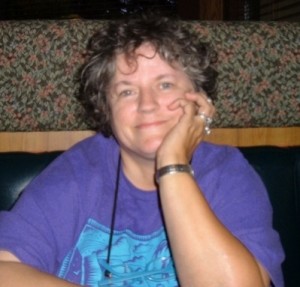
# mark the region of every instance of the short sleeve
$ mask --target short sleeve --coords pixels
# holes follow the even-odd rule
[[[76,222],[76,216],[80,208],[78,196],[78,187],[77,182],[74,178],[73,169],[65,155],[57,159],[44,171],[37,178],[32,181],[24,191],[12,210],[8,212],[0,212],[0,248],[11,252],[23,262],[46,272],[53,273],[56,267],[57,262],[64,252],[64,245],[71,241],[74,234],[76,234],[76,225],[81,223]]]
[[[220,220],[232,234],[242,242],[253,255],[265,268],[268,272],[275,287],[280,287],[284,286],[281,265],[284,259],[284,255],[278,232],[272,227],[272,207],[270,203],[266,189],[260,177],[239,151],[238,149],[230,147],[220,147],[213,152],[206,151],[206,158],[207,162],[203,178],[199,182],[212,209]]]

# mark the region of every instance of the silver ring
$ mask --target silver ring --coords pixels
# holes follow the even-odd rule
[[[207,126],[205,126],[204,130],[206,135],[212,134],[211,133],[211,129]]]
[[[213,119],[212,118],[207,116],[206,119],[206,123],[207,125],[211,125],[213,121]]]
[[[212,99],[208,97],[207,97],[206,101],[210,104],[212,104]]]
[[[213,121],[213,119],[211,117],[207,116],[202,112],[199,112],[198,115],[205,123],[206,125],[210,125]]]
[[[198,115],[204,122],[205,124],[204,131],[206,135],[209,135],[211,132],[210,125],[212,124],[213,120],[211,117],[207,116],[202,112],[199,112]]]

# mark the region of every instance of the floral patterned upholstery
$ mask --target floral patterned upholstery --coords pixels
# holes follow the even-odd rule
[[[92,128],[85,119],[83,109],[76,99],[78,88],[76,73],[84,58],[84,53],[88,38],[103,24],[102,20],[76,20],[56,20],[4,21],[0,22],[0,131],[35,131],[84,130]],[[274,22],[206,22],[194,21],[182,23],[197,31],[202,40],[212,42],[219,55],[217,66],[219,77],[218,99],[215,103],[218,111],[214,123],[214,127],[267,127],[300,126],[300,23]]]

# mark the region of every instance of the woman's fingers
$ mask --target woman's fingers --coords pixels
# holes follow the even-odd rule
[[[204,133],[208,135],[209,134],[211,133],[211,129],[210,127],[213,121],[213,117],[215,113],[215,108],[213,104],[211,99],[206,96],[206,94],[200,93],[194,94],[196,93],[186,93],[186,98],[190,100],[194,100],[197,107],[197,111],[196,116],[203,121],[204,127]]]
[[[187,93],[186,95],[186,99],[193,101],[196,105],[198,110],[197,111],[198,114],[203,114],[206,116],[211,118],[212,119],[215,113],[215,108],[213,104],[211,99],[207,97],[204,93]]]
[[[186,97],[177,99],[169,105],[169,110],[174,110],[179,109],[183,112],[177,124],[168,133],[159,149],[158,156],[159,158],[162,154],[169,157],[173,155],[180,158],[181,162],[189,161],[196,147],[203,139],[204,135],[210,133],[210,126],[214,112],[214,107],[210,101],[200,94],[194,93],[189,93]]]

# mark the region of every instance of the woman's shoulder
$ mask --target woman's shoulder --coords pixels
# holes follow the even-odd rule
[[[113,158],[118,158],[119,149],[117,144],[114,138],[110,137],[109,138],[105,137],[100,134],[96,134],[77,143],[69,149],[65,151],[57,158],[55,162],[59,164],[63,162],[71,165],[75,167],[79,165],[79,169],[85,165],[90,166],[100,166],[105,165],[110,162],[113,162]]]
[[[237,147],[226,145],[221,145],[208,142],[202,142],[197,149],[195,153],[195,157],[198,161],[200,158],[202,162],[219,164],[231,162],[231,163],[235,162],[242,163],[240,162],[245,162],[245,159],[242,154]]]
[[[203,176],[207,174],[221,175],[225,176],[228,175],[232,176],[237,174],[245,176],[248,176],[254,172],[253,167],[249,163],[244,156],[237,147],[225,145],[220,145],[207,142],[202,142],[195,152],[192,161],[192,165],[196,173]]]
[[[103,177],[107,177],[110,173],[114,171],[117,164],[118,154],[118,149],[115,141],[111,138],[104,138],[102,135],[96,134],[76,144],[68,150],[64,152],[60,155],[52,162],[47,167],[38,177],[38,181],[43,183],[47,182],[49,186],[61,184],[69,184],[70,182],[85,183],[89,181],[89,178],[96,174],[101,180],[100,174],[103,174]]]
[[[88,137],[80,141],[73,146],[68,150],[65,151],[66,154],[80,153],[84,153],[86,155],[103,154],[107,154],[108,152],[112,152],[117,149],[117,144],[114,138],[112,137],[105,137],[101,134],[99,133],[95,133],[97,134]]]

